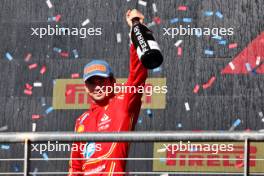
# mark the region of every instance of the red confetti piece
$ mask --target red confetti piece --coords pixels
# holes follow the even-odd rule
[[[197,84],[196,84],[193,90],[193,93],[198,93],[198,92],[200,88],[201,87]]]
[[[25,58],[24,61],[27,62],[31,59],[32,55],[31,53],[28,53]]]
[[[41,116],[38,114],[33,114],[32,117],[32,119],[39,119]]]
[[[41,74],[44,74],[46,71],[46,66],[42,66],[42,67],[40,71]]]
[[[32,95],[32,91],[27,89],[25,89],[24,92],[24,94],[28,95]]]
[[[70,96],[68,95],[72,94],[73,90],[72,92],[72,89],[70,89],[65,92],[65,96]]]
[[[71,73],[71,78],[79,78],[80,77],[79,73],[73,73],[72,75]]]
[[[62,52],[59,54],[63,57],[69,57],[69,53],[67,52]]]
[[[186,11],[188,7],[186,6],[179,6],[178,9],[180,11]]]
[[[26,89],[31,90],[32,90],[33,87],[29,84],[27,82],[25,86],[26,86]]]
[[[182,56],[182,47],[178,47],[177,50],[177,54],[178,56]]]
[[[161,21],[160,17],[154,17],[153,20],[156,24],[160,24],[161,22]]]
[[[61,17],[61,15],[57,15],[55,18],[55,21],[58,22],[60,21]]]
[[[206,89],[212,86],[212,85],[216,79],[216,77],[214,76],[212,77],[211,77],[207,83],[203,84],[203,89]]]
[[[232,43],[230,44],[229,45],[229,49],[237,48],[237,43]]]
[[[28,67],[30,70],[33,69],[37,68],[38,64],[36,63],[29,65]]]

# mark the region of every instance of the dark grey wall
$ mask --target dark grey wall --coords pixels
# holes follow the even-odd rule
[[[168,92],[166,96],[166,110],[153,110],[154,116],[150,118],[142,111],[143,122],[137,125],[137,131],[164,130],[228,130],[233,122],[238,118],[242,120],[241,125],[235,130],[244,130],[248,128],[255,130],[263,129],[263,124],[258,114],[263,108],[263,75],[220,75],[220,70],[253,39],[264,29],[263,17],[264,5],[264,0],[177,0],[149,0],[146,7],[140,5],[134,0],[128,1],[120,0],[51,0],[54,6],[52,10],[48,8],[44,0],[0,0],[0,83],[0,127],[7,125],[9,131],[31,131],[32,120],[30,115],[41,113],[52,103],[52,97],[53,79],[60,78],[70,78],[71,73],[81,73],[83,65],[93,58],[99,58],[109,61],[117,77],[127,77],[128,60],[129,56],[128,44],[129,40],[128,35],[129,30],[124,17],[126,10],[130,8],[137,8],[142,11],[148,24],[155,15],[162,19],[162,24],[151,27],[160,45],[165,59],[160,73],[150,73],[150,77],[167,77]],[[177,37],[173,39],[163,35],[162,28],[174,27],[178,24],[170,24],[169,20],[176,17],[180,18],[187,17],[193,18],[192,27],[233,27],[235,34],[226,38],[231,42],[238,42],[238,48],[232,50],[219,46],[211,39],[207,37],[198,38],[194,36]],[[101,27],[103,35],[99,36],[93,36],[82,39],[75,36],[64,37],[58,36],[51,36],[40,39],[35,36],[30,36],[30,27],[45,26],[49,24],[58,24],[65,27],[81,27],[81,23],[88,18],[92,21],[86,27]],[[37,125],[37,131],[72,131],[75,120],[84,110],[57,110],[36,121]],[[37,167],[39,171],[67,171],[67,162],[57,162],[51,161],[42,163],[34,162],[30,165],[32,170]],[[130,157],[152,157],[152,144],[132,144]],[[24,57],[29,51],[33,56],[30,63],[47,64],[47,72],[42,77],[37,70],[28,70],[27,65],[24,61]],[[0,150],[0,158],[6,157],[19,158],[23,157],[23,146],[11,145],[9,150]],[[212,75],[216,75],[217,80],[211,89],[201,91],[197,94],[192,93],[194,85],[206,82]],[[152,171],[152,162],[131,162],[128,163],[128,171]],[[26,96],[23,92],[25,83],[39,81],[43,83],[43,88],[36,88],[32,96]],[[53,47],[61,48],[65,51],[78,50],[80,58],[74,60],[72,52],[69,58],[63,58],[53,51]],[[0,162],[0,171],[14,171],[14,165],[17,165],[22,172],[22,162]],[[221,11],[225,17],[221,20],[215,17],[203,17],[203,10]],[[179,39],[183,39],[183,57],[179,59],[174,44]],[[62,15],[61,21],[57,23],[48,23],[47,18],[58,14]],[[202,50],[208,47],[215,50],[215,56],[209,57],[204,55]],[[49,157],[66,157],[69,153],[49,153]],[[185,12],[180,12],[176,10],[179,5],[186,5],[190,8]],[[122,43],[116,43],[116,33],[122,33]],[[11,53],[14,59],[10,62],[4,57],[6,52]],[[47,107],[41,107],[41,97],[45,97]],[[187,112],[184,106],[184,102],[189,102],[191,110]],[[152,6],[155,1],[158,11],[154,14]],[[33,157],[43,157],[36,153],[32,153]],[[177,127],[178,123],[182,123],[182,128]]]

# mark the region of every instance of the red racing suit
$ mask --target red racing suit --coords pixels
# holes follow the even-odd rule
[[[90,109],[84,113],[77,119],[75,127],[75,132],[112,132],[129,131],[133,130],[137,121],[141,106],[142,92],[136,92],[133,91],[129,92],[124,92],[113,96],[107,105],[103,107],[92,102]],[[128,155],[129,143],[125,142],[74,142],[72,146],[70,166],[69,168],[70,176],[97,175],[95,176],[104,175],[126,175],[119,172],[125,172],[126,160],[118,160],[115,158],[126,158]],[[130,71],[128,79],[125,85],[128,86],[144,86],[147,76],[147,69],[143,66],[138,57],[133,44],[130,45]],[[74,158],[86,158],[86,160],[74,160]]]

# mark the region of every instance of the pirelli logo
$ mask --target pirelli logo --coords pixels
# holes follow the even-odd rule
[[[164,171],[195,172],[210,172],[233,173],[243,173],[244,162],[243,164],[244,149],[243,142],[207,142],[201,142],[198,144],[203,144],[205,143],[213,145],[214,144],[224,144],[228,145],[232,144],[234,150],[230,151],[219,151],[215,154],[212,153],[212,151],[179,151],[175,152],[171,149],[160,151],[164,144],[165,143],[155,143],[153,157],[156,158],[164,158],[162,159],[153,161],[153,171]],[[250,150],[250,160],[249,164],[251,173],[264,173],[264,161],[257,159],[264,159],[264,144],[260,142],[251,142],[249,150]]]
[[[89,97],[85,91],[85,86],[82,79],[57,79],[55,82],[53,90],[53,95],[52,106],[56,109],[85,109],[89,108],[90,104],[90,100]],[[164,109],[166,104],[166,94],[162,93],[157,93],[153,92],[152,94],[144,93],[142,99],[142,108],[160,109]],[[166,78],[148,78],[145,87],[146,91],[152,87],[161,87],[166,86]],[[116,80],[118,81],[117,82],[121,84],[121,83],[125,83],[127,79],[121,78]]]

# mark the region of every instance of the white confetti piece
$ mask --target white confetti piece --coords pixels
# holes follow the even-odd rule
[[[263,112],[259,112],[259,115],[262,119],[263,117]]]
[[[152,6],[154,13],[158,12],[157,11],[157,7],[155,3],[153,3]]]
[[[46,3],[50,9],[51,8],[53,7],[53,6],[50,0],[47,0]]]
[[[87,19],[80,25],[84,26],[87,25],[90,21],[91,20]]]
[[[251,72],[252,71],[251,67],[249,63],[246,63],[245,65],[248,72]]]
[[[229,65],[232,70],[236,69],[235,68],[234,64],[231,62],[230,61]]]
[[[190,111],[189,103],[187,102],[185,102],[185,107],[186,111]]]
[[[161,174],[160,176],[169,176],[169,174],[167,173],[163,173],[165,174]]]
[[[40,82],[34,82],[33,85],[35,87],[42,87],[42,83]]]
[[[177,47],[179,47],[180,44],[182,44],[183,40],[178,40],[174,45]]]
[[[1,127],[0,126],[0,131],[4,131],[8,130],[8,126],[6,125]]]
[[[140,0],[138,2],[138,4],[145,6],[147,5],[147,2]]]
[[[261,59],[259,55],[256,60],[256,65],[258,66],[260,63],[260,59]]]
[[[122,39],[121,38],[121,34],[119,33],[117,33],[117,43],[121,43]]]
[[[36,130],[36,123],[32,123],[32,132],[35,132]]]

